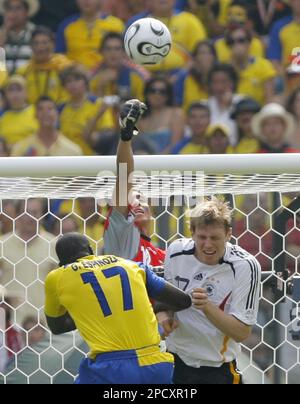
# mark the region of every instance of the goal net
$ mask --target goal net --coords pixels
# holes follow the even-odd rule
[[[300,383],[300,272],[298,268],[300,249],[300,154],[290,155],[249,155],[137,156],[135,160],[136,170],[134,178],[135,188],[143,192],[152,206],[153,224],[153,241],[163,249],[177,238],[189,236],[187,221],[188,210],[204,197],[221,196],[229,201],[233,210],[233,243],[240,245],[257,257],[263,269],[258,320],[251,336],[243,345],[239,361],[239,366],[247,383]],[[73,383],[80,361],[87,352],[87,348],[77,332],[56,336],[51,335],[45,324],[43,309],[44,295],[43,284],[46,274],[58,265],[54,250],[55,242],[60,235],[70,231],[80,231],[87,235],[99,255],[103,249],[103,230],[108,206],[115,183],[115,157],[68,157],[62,158],[0,158],[0,383]]]

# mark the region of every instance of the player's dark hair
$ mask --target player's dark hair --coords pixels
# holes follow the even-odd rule
[[[87,237],[79,233],[67,233],[58,240],[56,244],[56,253],[58,257],[60,266],[66,265],[70,264],[74,262],[78,259],[94,254]]]

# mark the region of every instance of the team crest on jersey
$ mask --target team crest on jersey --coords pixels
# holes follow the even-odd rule
[[[210,282],[211,283],[208,283],[204,284],[203,289],[206,289],[208,297],[214,297],[216,295],[217,291],[216,285]]]
[[[201,273],[197,274],[194,278],[194,280],[202,281],[203,279],[203,275],[204,274]]]

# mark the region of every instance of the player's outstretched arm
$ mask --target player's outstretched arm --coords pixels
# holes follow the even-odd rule
[[[46,320],[49,328],[53,334],[57,335],[65,333],[76,330],[76,326],[73,320],[69,314],[70,313],[65,313],[64,315],[56,318],[46,316]]]
[[[145,104],[138,100],[129,100],[121,108],[119,121],[120,127],[120,139],[117,152],[117,178],[115,192],[115,199],[116,207],[123,215],[127,217],[128,211],[128,196],[132,188],[132,184],[130,179],[134,169],[134,161],[132,147],[132,139],[134,135],[138,133],[136,125],[140,117],[146,109]]]

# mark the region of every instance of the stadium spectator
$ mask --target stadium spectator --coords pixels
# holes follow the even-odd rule
[[[200,154],[204,153],[206,145],[206,141],[205,136],[207,130],[210,123],[210,111],[206,103],[194,102],[196,103],[191,104],[188,110],[187,115],[187,125],[189,133],[189,136],[187,136],[175,146],[171,152],[174,154]]]
[[[122,33],[124,30],[124,26],[121,20],[113,16],[105,14],[102,10],[101,0],[76,0],[80,13],[65,19],[60,25],[57,32],[56,43],[56,52],[66,54],[68,58],[75,62],[84,66],[89,69],[93,69],[101,62],[102,58],[99,52],[104,35],[108,32],[115,32]]]
[[[104,250],[105,254],[111,254],[153,266],[162,266],[164,261],[165,255],[164,251],[154,246],[151,242],[151,212],[145,196],[133,190],[132,180],[131,178],[134,171],[134,164],[132,148],[132,140],[136,125],[146,106],[137,100],[132,100],[127,102],[122,106],[120,114],[121,138],[119,142],[117,154],[117,181],[111,208],[108,218],[105,225],[104,240]],[[124,178],[123,182],[120,178]]]
[[[245,3],[236,5],[234,3],[228,8],[226,28],[224,37],[216,40],[215,44],[218,60],[223,63],[231,63],[231,49],[226,41],[227,31],[235,27],[239,27],[243,26],[250,30],[250,22],[247,13],[247,9]],[[249,50],[250,56],[255,57],[265,57],[265,47],[261,39],[253,34],[255,33],[253,31]]]
[[[11,156],[25,156],[29,157],[42,156],[78,156],[83,154],[79,146],[68,139],[60,132],[57,129],[58,117],[58,113],[55,102],[50,97],[41,97],[36,104],[36,114],[39,126],[38,131],[33,135],[15,144],[12,149]]]
[[[215,48],[210,41],[204,41],[197,44],[193,54],[193,60],[190,68],[180,71],[176,77],[174,88],[175,100],[177,106],[182,106],[186,112],[190,105],[194,102],[208,99],[208,78],[210,70],[215,66],[217,61]]]
[[[36,132],[38,128],[38,123],[36,117],[35,107],[28,104],[28,98],[26,82],[24,78],[18,75],[14,75],[9,78],[4,89],[6,104],[6,108],[3,112],[0,118],[0,131],[1,135],[6,141],[10,148],[20,141],[25,139]]]
[[[230,135],[229,130],[226,126],[218,124],[210,125],[207,130],[205,136],[205,142],[206,146],[204,149],[204,153],[213,154],[227,154],[235,152],[233,148],[230,144]]]
[[[293,133],[291,134],[290,139],[291,146],[300,149],[300,87],[296,87],[289,96],[286,103],[286,107],[287,111],[293,115],[295,122],[295,129]]]
[[[75,215],[70,214],[66,215],[65,213],[57,213],[55,219],[54,217],[50,226],[50,231],[53,235],[57,236],[66,234],[67,233],[78,232],[79,228],[78,221]]]
[[[56,244],[56,250],[60,263],[65,269],[59,268],[48,275],[45,284],[46,295],[45,304],[45,312],[49,328],[55,334],[61,334],[78,329],[90,348],[89,357],[83,360],[80,366],[79,375],[75,383],[79,384],[154,383],[171,383],[173,368],[173,359],[170,354],[161,352],[159,348],[160,337],[154,313],[148,298],[154,298],[166,304],[175,311],[183,310],[191,306],[193,300],[190,296],[169,284],[157,276],[145,266],[112,256],[95,256],[87,238],[75,232],[62,237]],[[120,288],[119,281],[112,279],[121,276],[122,288]],[[85,270],[87,263],[91,265],[89,272]],[[193,304],[199,303],[196,296]],[[81,271],[74,271],[75,267]],[[99,282],[101,278],[101,289]]]
[[[230,115],[233,107],[242,97],[236,93],[238,82],[238,76],[234,68],[230,65],[225,64],[215,65],[210,72],[208,80],[209,86],[209,95],[208,104],[211,114],[211,124],[222,124],[228,127],[230,132],[230,141],[231,145],[235,145],[237,141],[237,132],[236,123],[232,120]]]
[[[191,60],[191,55],[197,43],[207,38],[207,35],[202,23],[191,13],[184,11],[178,11],[174,10],[175,0],[167,0],[162,2],[161,0],[151,0],[150,10],[137,16],[130,20],[128,24],[141,17],[151,17],[156,18],[166,24],[169,29],[172,36],[172,47],[168,56],[161,62],[153,66],[146,67],[152,72],[162,72],[171,75],[181,69],[186,67]]]
[[[22,324],[22,328],[26,331],[25,338],[25,342],[26,346],[31,347],[33,347],[45,338],[46,334],[46,330],[43,325],[43,323],[40,323],[37,317],[33,316],[28,316],[23,320]]]
[[[284,75],[284,70],[289,64],[292,53],[294,49],[299,48],[299,37],[300,29],[299,25],[300,19],[300,0],[288,0],[293,14],[283,18],[274,23],[269,34],[269,44],[267,52],[267,56],[274,64],[280,74]]]
[[[184,132],[185,119],[183,111],[179,108],[174,106],[173,92],[171,83],[165,77],[155,77],[146,83],[145,88],[145,102],[147,106],[147,110],[141,119],[139,125],[141,135],[151,142],[157,150],[157,153],[169,154],[173,147],[182,139]]]
[[[272,103],[264,106],[261,111],[254,116],[252,120],[252,130],[261,142],[260,153],[294,153],[300,152],[289,144],[289,138],[294,131],[294,120],[291,114],[286,111],[280,104]]]
[[[195,305],[201,311],[196,313],[194,308],[190,308],[181,313],[173,314],[169,311],[163,311],[163,307],[159,306],[157,317],[167,337],[166,343],[168,351],[175,355],[175,365],[173,381],[176,384],[242,384],[241,376],[237,369],[237,357],[240,350],[239,344],[248,338],[251,333],[251,328],[256,322],[259,303],[260,265],[254,257],[242,248],[232,245],[229,241],[232,235],[231,220],[231,212],[228,205],[223,201],[213,198],[197,205],[191,212],[190,226],[192,238],[183,238],[172,243],[167,250],[164,275],[166,280],[189,293],[197,287],[199,292],[192,294],[202,301]]]
[[[31,45],[33,53],[32,58],[28,63],[21,67],[17,72],[26,78],[29,102],[33,104],[42,96],[49,96],[57,103],[63,103],[68,97],[61,84],[59,77],[59,73],[68,66],[71,65],[71,61],[64,55],[54,53],[54,34],[46,27],[39,26],[32,33]]]
[[[3,235],[9,233],[13,231],[13,222],[17,215],[16,208],[16,200],[2,199],[1,201],[1,205],[0,226],[0,234]]]
[[[261,107],[256,101],[251,98],[247,97],[238,102],[234,107],[231,114],[231,118],[236,122],[238,133],[238,139],[237,144],[235,148],[235,153],[243,154],[250,153],[257,153],[260,147],[259,141],[254,134],[252,130],[251,123],[253,116],[260,111]]]
[[[79,66],[71,66],[62,72],[60,76],[63,85],[69,95],[70,99],[68,102],[60,106],[60,127],[63,133],[72,141],[80,146],[84,154],[89,155],[95,154],[93,147],[97,140],[101,137],[101,133],[115,126],[112,111],[107,103],[101,99],[94,96],[90,96],[88,92],[89,88],[89,78],[86,70]],[[116,100],[117,105],[120,101]]]
[[[122,35],[115,33],[108,33],[103,39],[101,48],[101,52],[103,59],[100,65],[95,69],[90,85],[92,94],[98,97],[118,95],[124,102],[130,98],[143,99],[144,93],[144,82],[150,78],[149,72],[141,66],[137,66],[130,60],[126,56],[124,49],[124,44]]]
[[[6,55],[6,63],[7,69],[10,74],[16,72],[16,70],[30,59],[32,53],[30,45],[31,36],[36,26],[28,20],[35,15],[39,8],[39,0],[1,0],[0,5],[0,12],[3,16],[3,23],[0,34],[0,46],[4,47]]]
[[[250,47],[252,36],[250,31],[244,27],[238,27],[227,31],[226,38],[227,43],[231,50],[232,59],[231,60],[231,64],[236,70],[239,76],[238,93],[254,98],[260,105],[273,101],[275,94],[275,78],[277,74],[271,62],[266,59],[257,57],[250,57]]]
[[[14,232],[8,233],[0,237],[2,248],[2,255],[0,265],[1,270],[0,277],[0,283],[6,288],[8,293],[12,293],[19,296],[18,301],[12,306],[16,308],[16,321],[18,325],[21,325],[24,318],[28,315],[38,315],[39,310],[43,305],[43,282],[48,272],[54,268],[57,261],[52,240],[54,239],[53,235],[45,231],[42,224],[44,212],[43,211],[44,205],[42,199],[28,199],[25,207],[25,201],[21,200],[18,201],[16,211],[17,215]]]

